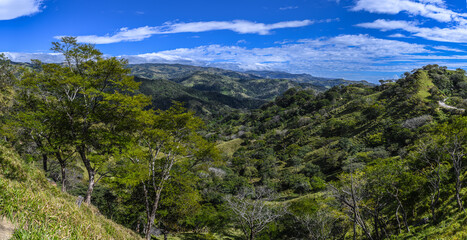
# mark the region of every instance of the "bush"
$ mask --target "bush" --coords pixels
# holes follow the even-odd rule
[[[312,188],[310,183],[309,178],[308,178],[302,174],[295,174],[285,173],[283,177],[282,184],[282,189],[284,190],[291,189],[296,193],[302,194],[305,193],[310,192]]]
[[[414,129],[418,128],[426,124],[431,122],[433,119],[431,115],[423,115],[421,116],[409,119],[406,120],[402,125],[403,128]]]

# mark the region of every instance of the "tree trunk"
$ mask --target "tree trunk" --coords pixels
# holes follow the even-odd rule
[[[154,223],[155,218],[158,207],[159,202],[161,193],[162,191],[162,187],[161,187],[157,189],[156,193],[156,197],[153,205],[152,208],[151,214],[148,217],[148,221],[146,231],[146,239],[149,240],[150,240],[152,227]]]
[[[42,154],[43,166],[44,171],[47,172],[48,170],[48,165],[47,167],[48,159],[47,154]]]
[[[64,165],[60,164],[61,168],[61,183],[62,187],[61,188],[62,192],[66,192],[66,169]]]
[[[249,240],[254,240],[255,238],[255,232],[252,230],[251,229]]]
[[[459,207],[460,212],[461,211],[465,211],[464,210],[460,196],[461,185],[460,181],[460,177],[458,174],[456,181],[456,197],[457,203]]]
[[[439,187],[438,189],[433,195],[431,201],[431,205],[432,219],[432,223],[435,224],[437,220],[436,217],[436,207],[438,203],[439,199]]]
[[[56,151],[55,154],[58,161],[60,165],[61,171],[61,188],[62,192],[66,192],[66,161],[64,161],[60,152],[61,151]]]
[[[93,167],[92,169],[91,163],[87,157],[86,158],[85,148],[84,146],[80,146],[78,149],[78,151],[83,162],[83,163],[85,166],[88,173],[89,180],[88,181],[88,189],[85,198],[85,203],[88,205],[92,204],[91,203],[91,198],[95,183],[95,171]]]
[[[410,232],[410,230],[407,219],[407,214],[400,200],[399,199],[398,197],[397,200],[402,211],[403,220],[406,227],[407,232]]]
[[[352,171],[353,171],[352,168],[350,173],[351,179],[351,192],[353,212],[353,219],[354,217],[353,226],[353,239],[356,240],[356,234],[357,216],[357,205],[354,190],[353,174]]]
[[[374,217],[374,223],[375,235],[375,239],[380,239],[379,233],[379,229],[378,222],[379,221],[378,214],[378,210],[376,210],[376,213]]]
[[[85,203],[88,205],[92,204],[91,203],[91,198],[94,187],[95,181],[95,175],[94,170],[88,170],[89,181],[88,184],[88,189],[86,193],[85,199]]]

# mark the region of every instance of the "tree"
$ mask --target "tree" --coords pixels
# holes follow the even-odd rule
[[[35,92],[48,114],[54,116],[55,123],[50,124],[55,130],[59,129],[60,138],[64,139],[80,157],[88,173],[88,187],[85,199],[86,204],[90,204],[94,185],[103,177],[107,175],[107,164],[115,152],[119,152],[119,146],[123,145],[134,126],[135,119],[150,102],[148,97],[134,93],[140,85],[129,74],[130,70],[125,67],[128,63],[125,59],[109,58],[103,58],[102,53],[91,44],[78,44],[75,37],[63,37],[60,42],[53,42],[52,50],[63,55],[65,59],[64,64],[44,64],[36,59],[34,69],[28,71],[20,83],[26,92]]]
[[[240,226],[247,240],[254,240],[259,233],[270,223],[281,217],[287,213],[287,206],[279,204],[275,204],[271,202],[275,199],[274,193],[270,190],[264,187],[258,187],[254,191],[247,189],[235,196],[228,196],[225,198],[228,208],[234,213],[234,218]]]
[[[410,210],[405,202],[410,194],[417,189],[416,187],[421,181],[413,173],[408,171],[408,166],[407,161],[398,157],[390,157],[392,158],[377,159],[365,168],[365,177],[366,181],[365,188],[365,196],[364,207],[373,219],[373,237],[376,239],[382,239],[388,237],[390,233],[389,222],[387,218],[393,215],[397,223],[399,234],[402,230],[401,218],[407,232],[410,232],[408,217]]]
[[[430,198],[430,206],[432,217],[432,222],[436,224],[437,216],[436,212],[441,194],[441,186],[442,182],[445,177],[446,168],[446,164],[443,156],[443,150],[439,142],[432,138],[430,138],[420,142],[417,151],[421,160],[425,163],[427,167],[424,171],[424,175],[426,176],[431,191]]]
[[[369,239],[373,239],[369,228],[366,222],[362,211],[362,207],[364,199],[366,180],[364,174],[364,172],[354,169],[353,159],[350,159],[349,174],[342,174],[340,178],[341,185],[340,187],[336,187],[330,183],[329,185],[333,194],[338,202],[342,205],[353,225],[353,239],[357,239],[357,225],[361,228],[367,237]]]
[[[14,90],[12,86],[16,79],[14,74],[15,68],[11,63],[5,56],[4,54],[0,54],[0,117],[4,115],[7,111],[10,106],[11,108],[11,101],[14,94]]]
[[[146,239],[150,239],[152,230],[164,189],[173,176],[175,170],[180,171],[192,171],[207,162],[212,162],[215,158],[217,154],[213,144],[208,142],[197,132],[203,126],[203,122],[191,112],[185,112],[185,110],[180,104],[176,104],[166,111],[147,111],[138,118],[141,124],[140,130],[136,132],[134,137],[123,157],[129,160],[122,171],[122,179],[128,184],[133,185],[142,184],[144,196],[146,213],[147,220],[145,230]]]
[[[460,117],[455,119],[451,124],[446,124],[441,127],[441,133],[444,138],[444,150],[448,157],[451,163],[455,179],[455,188],[456,200],[460,211],[464,211],[462,200],[460,194],[462,187],[462,178],[464,169],[464,165],[463,163],[467,154],[466,148],[465,146],[467,142],[467,117]]]
[[[301,225],[305,228],[308,234],[308,238],[312,240],[324,240],[331,239],[333,235],[333,231],[334,225],[340,220],[333,215],[330,209],[324,209],[322,208],[317,210],[317,211],[310,215],[308,214],[302,217],[296,215],[296,218]]]

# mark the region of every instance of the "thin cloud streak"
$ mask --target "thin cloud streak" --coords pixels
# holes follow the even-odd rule
[[[465,14],[460,14],[445,8],[445,4],[444,1],[422,0],[418,2],[414,1],[406,0],[358,0],[356,4],[352,9],[354,11],[367,11],[371,13],[376,13],[391,14],[395,15],[401,12],[406,12],[412,15],[416,15],[425,17],[433,19],[440,22],[449,22],[453,21],[457,22],[466,23]]]
[[[457,26],[450,28],[442,28],[436,27],[430,28],[424,27],[420,27],[414,22],[392,20],[378,19],[373,22],[356,24],[356,26],[366,28],[377,29],[382,31],[399,30],[403,30],[408,32],[415,36],[423,38],[430,40],[442,42],[463,43],[467,43],[467,27],[463,26]]]
[[[419,16],[429,19],[435,20],[446,26],[442,27],[438,26],[434,27],[425,27],[422,23],[426,24],[426,20],[420,22],[416,21],[394,20],[379,19],[371,22],[357,24],[356,26],[364,28],[377,29],[381,31],[402,30],[408,32],[413,36],[439,42],[463,43],[467,43],[467,14],[463,13],[458,13],[451,10],[447,9],[445,2],[442,0],[420,0],[416,1],[408,0],[357,0],[356,5],[351,9],[354,11],[366,11],[371,13],[390,14],[394,15],[403,12],[407,13],[410,17]],[[397,36],[393,34],[392,36]]]

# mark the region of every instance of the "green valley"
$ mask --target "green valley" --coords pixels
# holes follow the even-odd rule
[[[72,37],[53,43],[53,50],[73,59],[62,64],[35,62],[30,65],[15,65],[3,57],[0,61],[0,214],[15,227],[12,239],[338,239],[464,239],[467,235],[465,206],[467,150],[467,75],[463,69],[452,70],[436,65],[429,65],[406,73],[397,80],[381,81],[380,85],[273,72],[236,72],[227,70],[180,65],[156,64],[129,65],[122,59],[104,57],[93,45],[81,44]]]

